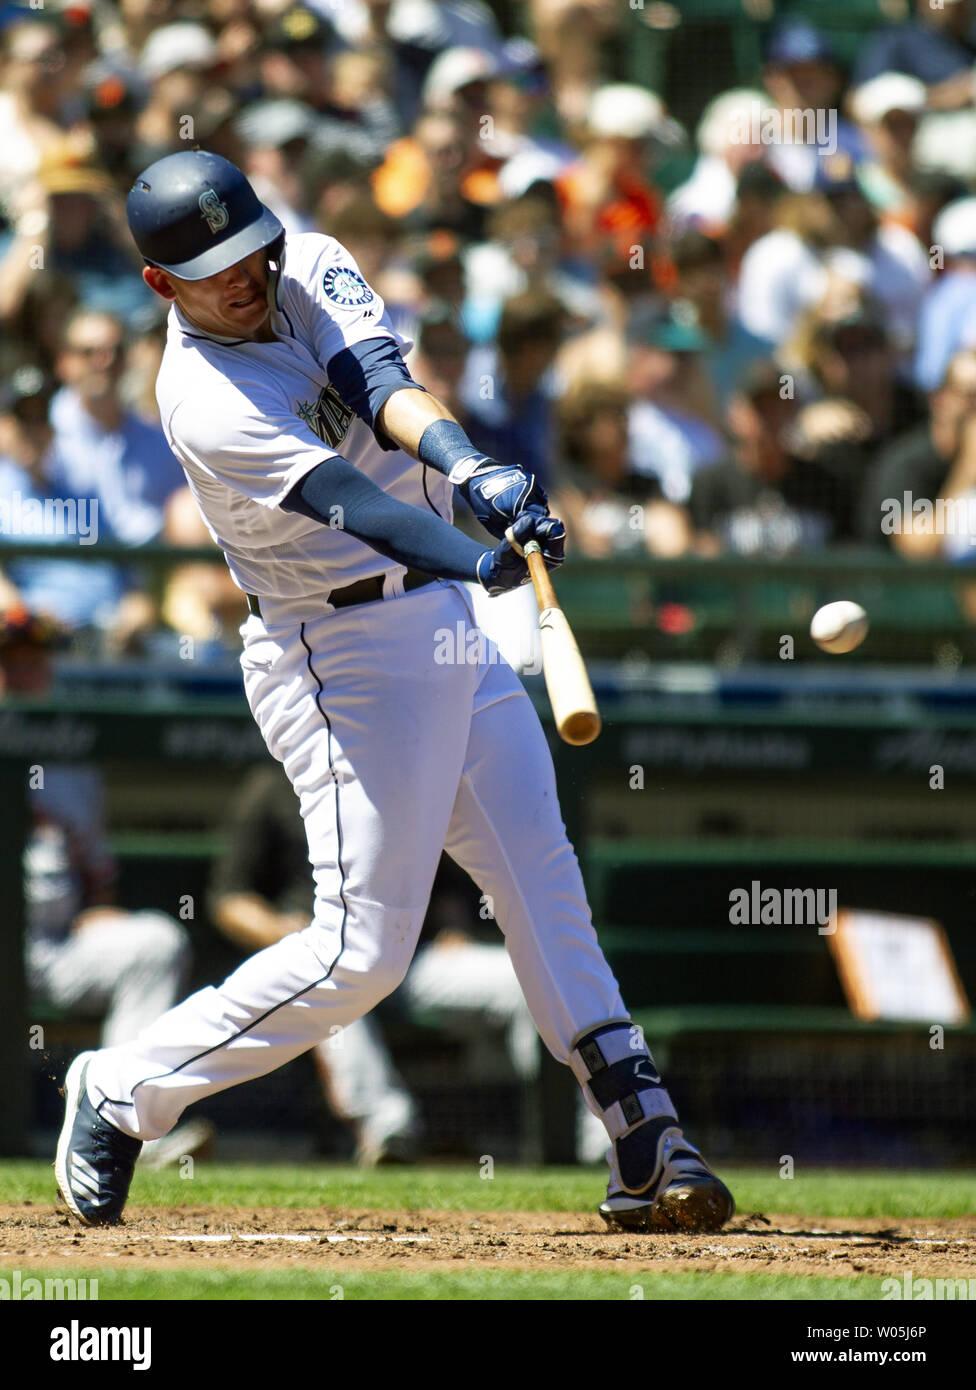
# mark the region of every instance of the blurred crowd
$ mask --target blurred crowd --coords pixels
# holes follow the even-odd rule
[[[290,232],[320,230],[343,242],[413,348],[412,373],[450,405],[481,449],[539,475],[578,555],[788,554],[856,544],[922,558],[974,556],[969,536],[941,536],[907,509],[896,531],[882,527],[886,499],[976,497],[976,0],[917,1],[899,23],[879,22],[852,64],[842,64],[830,35],[797,15],[768,23],[764,60],[745,87],[713,91],[703,70],[701,119],[685,130],[651,87],[618,80],[621,45],[666,6],[627,6],[608,0],[532,0],[521,6],[449,0],[53,0],[42,8],[0,8],[0,543],[37,541],[61,551],[0,560],[0,606],[21,605],[120,653],[184,639],[233,643],[243,604],[222,569],[186,562],[160,582],[137,560],[142,545],[205,546],[209,540],[160,431],[152,387],[163,344],[165,307],[144,285],[124,220],[124,198],[136,173],[161,155],[198,144],[236,161]],[[97,542],[132,548],[132,559],[76,560],[82,502],[97,503]],[[46,499],[75,499],[79,527],[70,535],[37,523]]]

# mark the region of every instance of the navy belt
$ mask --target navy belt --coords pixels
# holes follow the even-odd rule
[[[328,601],[335,609],[373,602],[382,599],[384,588],[384,577],[377,576],[361,580],[333,591],[328,595]],[[408,592],[434,582],[435,576],[425,572],[408,568],[403,578],[404,591]],[[259,598],[252,594],[247,594],[246,598],[249,611],[253,615],[260,617],[261,613]]]

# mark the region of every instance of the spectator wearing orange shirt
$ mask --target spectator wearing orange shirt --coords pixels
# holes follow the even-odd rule
[[[377,206],[389,217],[408,220],[423,230],[446,228],[465,240],[480,240],[484,226],[484,209],[471,201],[463,192],[463,174],[468,158],[468,146],[460,119],[446,112],[428,112],[419,118],[413,133],[392,145],[386,159],[373,176],[372,187]]]
[[[440,55],[431,66],[423,86],[424,109],[411,134],[394,143],[373,178],[373,192],[378,206],[391,217],[408,218],[427,227],[445,226],[467,239],[481,239],[485,209],[501,198],[497,175],[502,161],[490,156],[481,122],[489,115],[489,82],[500,70],[499,60],[493,54],[474,48],[453,48]]]
[[[631,256],[631,248],[656,232],[661,217],[661,199],[645,173],[653,142],[664,146],[677,144],[682,138],[681,128],[669,118],[659,97],[644,88],[628,84],[609,84],[596,90],[588,103],[581,158],[555,180],[564,210],[566,234],[573,253],[593,256],[610,246],[621,260]]]

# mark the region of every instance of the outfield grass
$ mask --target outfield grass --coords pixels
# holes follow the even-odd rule
[[[456,1210],[587,1211],[595,1208],[603,1194],[605,1169],[521,1168],[496,1164],[493,1179],[481,1179],[478,1164],[365,1170],[349,1165],[231,1165],[196,1161],[193,1179],[181,1178],[176,1168],[157,1174],[137,1170],[129,1204],[133,1206],[270,1206],[286,1208],[331,1207]],[[802,1170],[791,1180],[780,1179],[777,1170],[722,1166],[721,1173],[734,1192],[739,1213],[773,1212],[797,1216],[843,1218],[898,1218],[967,1217],[976,1213],[976,1172]],[[0,1161],[0,1202],[51,1203],[56,1192],[52,1165],[39,1161]]]

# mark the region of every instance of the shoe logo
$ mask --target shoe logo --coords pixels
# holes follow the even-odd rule
[[[99,1194],[99,1179],[96,1170],[82,1157],[76,1152],[71,1153],[71,1185],[77,1189],[96,1205],[101,1201]]]
[[[635,1080],[645,1081],[654,1084],[658,1084],[662,1081],[660,1075],[655,1071],[649,1058],[638,1058],[635,1062],[633,1076]]]

